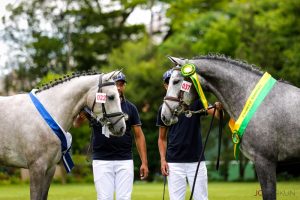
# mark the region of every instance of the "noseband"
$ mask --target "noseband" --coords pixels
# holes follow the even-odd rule
[[[101,118],[96,117],[93,113],[94,108],[96,103],[96,98],[95,98],[93,103],[90,115],[91,115],[93,119],[101,123],[102,126],[105,125],[111,128],[118,122],[123,118],[128,118],[126,113],[121,112],[109,113],[109,114],[106,112],[105,103],[101,103],[102,108],[102,112],[103,114]],[[102,88],[108,86],[115,85],[115,82],[107,82],[103,83],[102,80],[102,73],[99,77],[98,92],[99,93],[103,92],[102,91]],[[112,117],[120,117],[113,123],[112,123],[110,118],[114,118]]]

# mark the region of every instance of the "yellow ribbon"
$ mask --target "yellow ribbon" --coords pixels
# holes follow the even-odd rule
[[[233,118],[230,119],[229,124],[232,134],[232,140],[234,144],[234,155],[237,160],[238,157],[238,150],[241,139],[248,124],[254,114],[261,103],[272,88],[274,85],[276,81],[275,79],[271,77],[271,75],[266,72],[255,86],[246,102],[246,103],[237,121],[235,122]]]
[[[207,100],[205,96],[199,80],[198,77],[198,76],[195,72],[191,77],[195,85],[195,82],[197,86],[196,89],[200,97],[201,101],[202,102],[205,109],[209,108],[208,107],[208,103]]]
[[[241,125],[253,104],[262,90],[264,86],[271,76],[270,74],[266,72],[260,80],[252,91],[237,121],[235,122],[233,118],[230,119],[230,121],[229,126],[232,132],[232,133],[239,130]]]

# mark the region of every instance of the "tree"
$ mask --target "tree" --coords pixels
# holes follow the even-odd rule
[[[250,1],[209,1],[205,0],[197,1],[193,0],[175,1],[164,0],[169,3],[170,7],[166,13],[171,20],[170,25],[170,30],[167,38],[159,47],[159,52],[163,54],[170,54],[179,57],[190,58],[198,55],[211,53],[224,54],[233,58],[245,60],[247,62],[262,67],[264,71],[268,71],[277,79],[283,78],[290,81],[295,85],[299,87],[300,83],[299,56],[296,55],[300,47],[299,42],[300,20],[299,16],[300,2],[296,0],[290,0],[282,2],[274,0]],[[241,170],[241,175],[243,174],[243,170]]]
[[[80,70],[97,69],[107,62],[107,55],[115,48],[121,45],[124,41],[133,40],[137,40],[144,35],[144,25],[129,25],[125,23],[127,19],[137,5],[147,2],[143,0],[129,1],[111,1],[107,4],[99,3],[102,1],[88,0],[81,1],[59,0],[47,1],[31,0],[29,1],[23,1],[17,6],[10,5],[9,9],[11,12],[10,18],[4,20],[6,27],[6,38],[14,43],[18,51],[13,68],[17,70],[21,68],[26,72],[23,75],[28,78],[29,82],[33,82],[45,75],[50,71],[57,73],[65,73],[70,70]],[[25,28],[20,25],[25,25]]]
[[[283,78],[290,81],[295,85],[300,86],[299,77],[300,77],[299,66],[300,66],[299,57],[295,53],[299,52],[300,30],[299,26],[300,22],[299,17],[300,1],[292,0],[282,2],[271,0],[265,0],[263,1],[251,1],[247,4],[241,5],[238,13],[239,25],[242,29],[241,34],[241,38],[236,56],[243,58],[248,61],[264,68],[277,78]]]

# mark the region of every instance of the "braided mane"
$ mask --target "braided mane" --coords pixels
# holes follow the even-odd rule
[[[224,55],[213,54],[210,54],[206,55],[202,55],[195,57],[191,58],[194,59],[204,59],[213,60],[230,63],[231,64],[241,67],[247,70],[255,73],[259,75],[263,75],[264,73],[262,70],[261,72],[261,68],[253,64],[249,64],[249,63],[243,60],[236,60],[231,58]],[[281,78],[278,80],[277,81],[291,85],[293,85],[288,81],[285,80]]]
[[[260,67],[256,66],[257,65],[250,64],[243,60],[235,60],[229,57],[227,57],[224,55],[212,54],[208,54],[210,55],[203,55],[192,58],[195,59],[204,59],[215,60],[229,63],[235,65],[236,65],[243,68],[247,70],[255,73],[261,75],[265,72],[261,71]]]
[[[64,75],[61,77],[57,79],[54,79],[54,81],[49,81],[51,82],[42,85],[41,88],[36,88],[39,89],[35,92],[38,93],[51,88],[57,85],[62,84],[74,78],[82,76],[94,75],[101,74],[101,73],[94,71],[89,71],[85,72],[85,71],[83,72],[74,72],[70,75]]]

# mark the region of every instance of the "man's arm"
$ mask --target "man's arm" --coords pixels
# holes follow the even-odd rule
[[[166,161],[166,157],[167,139],[167,134],[168,128],[164,126],[159,126],[159,133],[158,144],[160,156],[161,162],[161,171],[162,175],[167,176],[168,176],[168,165]]]
[[[83,111],[81,111],[75,118],[73,122],[73,126],[76,128],[80,127],[85,120],[86,119],[85,112]]]
[[[140,125],[135,125],[137,126],[132,126],[134,132],[135,140],[138,152],[142,163],[140,169],[140,177],[142,180],[148,177],[149,170],[148,169],[147,153],[145,137]]]

